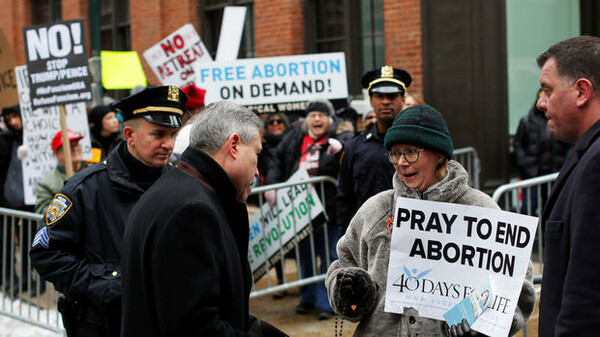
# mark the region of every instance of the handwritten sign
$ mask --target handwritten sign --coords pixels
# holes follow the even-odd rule
[[[345,56],[343,52],[333,53],[312,54],[292,56],[248,59],[226,62],[201,63],[195,66],[196,80],[196,85],[207,90],[204,102],[209,103],[222,100],[231,100],[242,105],[249,105],[309,101],[317,97],[332,99],[346,98],[348,95]]]
[[[323,207],[315,190],[311,184],[300,184],[288,188],[278,189],[277,194],[277,204],[271,208],[267,203],[263,204],[262,209],[254,214],[250,220],[250,228],[248,257],[254,279],[258,279],[266,273],[266,260],[269,259],[269,265],[273,266],[279,259],[281,255],[292,249],[295,242],[308,235],[307,228],[310,222],[316,220],[323,212]],[[300,169],[289,178],[288,182],[302,181],[309,178],[306,169]]]
[[[213,60],[192,24],[186,24],[144,52],[143,55],[157,77],[163,85],[175,85],[181,87],[189,83],[194,83],[194,65],[204,62],[212,62]]]
[[[57,164],[56,158],[52,152],[51,143],[54,136],[61,128],[58,107],[45,107],[33,109],[30,100],[27,68],[23,66],[17,66],[15,71],[19,96],[23,129],[23,143],[27,148],[28,155],[22,162],[25,203],[29,205],[35,204],[35,187],[43,175],[53,169]],[[68,127],[79,134],[85,136],[80,141],[84,160],[91,158],[91,144],[85,102],[65,105]]]
[[[16,81],[14,70],[15,65],[16,67],[16,62],[11,50],[10,46],[2,29],[0,27],[0,106],[3,107],[14,105],[18,103],[18,97]]]
[[[444,321],[444,313],[468,296],[480,285],[481,281],[489,276],[493,297],[489,306],[474,323],[472,329],[490,336],[507,336],[510,328],[527,269],[537,226],[538,218],[488,208],[402,198],[398,198],[392,235],[385,303],[385,312],[403,313],[406,307],[416,308],[421,316]]]
[[[45,106],[55,106],[64,104],[91,100],[92,96],[90,82],[90,78],[83,25],[83,20],[79,19],[52,24],[22,28],[25,42],[26,60],[29,76],[31,103],[34,109]]]

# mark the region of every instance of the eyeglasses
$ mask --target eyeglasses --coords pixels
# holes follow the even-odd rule
[[[367,120],[376,119],[376,116],[368,116],[364,119]]]
[[[268,123],[270,125],[281,124],[284,122],[280,119],[270,119]]]
[[[420,153],[423,149],[414,148],[410,148],[403,151],[389,151],[386,153],[389,160],[392,164],[397,164],[399,161],[401,156],[404,156],[405,160],[409,163],[413,163],[417,161],[418,161]]]

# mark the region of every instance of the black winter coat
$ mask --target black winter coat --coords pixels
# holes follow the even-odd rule
[[[131,180],[130,172],[122,157],[122,148],[127,144],[122,141],[108,156],[106,160],[81,171],[66,181],[65,185],[53,200],[46,215],[46,226],[39,231],[30,251],[31,260],[42,278],[53,283],[57,290],[73,301],[77,301],[80,306],[90,306],[102,312],[114,314],[120,312],[121,288],[121,272],[122,240],[126,220],[134,205],[145,191]],[[118,327],[121,322],[110,322]]]
[[[345,230],[361,205],[369,198],[380,192],[392,189],[392,179],[395,169],[386,156],[386,151],[383,144],[384,134],[378,133],[376,123],[371,128],[356,136],[346,143],[338,178],[337,209],[338,223],[341,229],[340,235],[344,234]]]
[[[140,200],[132,212],[127,224],[124,241],[123,276],[123,315],[122,336],[248,336],[249,298],[252,282],[247,256],[249,235],[249,223],[245,204],[237,200],[235,187],[223,169],[210,157],[198,149],[189,146],[183,153],[179,165],[158,180]]]
[[[597,266],[600,259],[600,250],[595,248],[600,241],[600,209],[598,205],[600,201],[600,122],[596,122],[577,142],[562,168],[556,180],[541,219],[541,223],[545,233],[544,266],[540,302],[539,336],[598,336],[600,321],[600,272]]]
[[[551,134],[547,126],[547,122],[543,111],[532,108],[527,116],[523,117],[520,121],[517,132],[514,138],[514,145],[516,160],[519,171],[519,176],[524,179],[530,178],[559,171],[566,158],[571,145],[558,140]]]

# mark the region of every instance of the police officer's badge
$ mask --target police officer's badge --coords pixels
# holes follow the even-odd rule
[[[57,194],[53,199],[46,212],[46,224],[49,225],[53,224],[65,215],[72,205],[72,203],[65,195],[61,194]]]
[[[175,86],[171,85],[168,89],[168,95],[167,99],[170,101],[173,101],[178,102],[179,100],[179,88]]]

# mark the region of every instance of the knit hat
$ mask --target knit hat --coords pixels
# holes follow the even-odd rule
[[[94,107],[89,111],[88,115],[88,119],[91,133],[95,136],[99,136],[102,128],[102,120],[107,114],[111,112],[116,112],[108,106],[104,105],[99,105]]]
[[[316,99],[309,102],[305,110],[305,115],[308,115],[310,112],[317,111],[325,113],[330,117],[332,117],[334,113],[334,109],[333,104],[329,101],[325,99]]]
[[[3,107],[1,111],[2,112],[2,116],[4,117],[8,114],[10,113],[14,113],[18,114],[19,117],[21,117],[20,106],[21,105],[17,104],[12,106]]]
[[[428,105],[416,105],[406,109],[396,117],[391,128],[387,132],[384,139],[384,146],[389,151],[394,144],[408,144],[422,147],[438,151],[451,158],[453,153],[453,145],[446,122],[440,113],[434,108]]]
[[[180,89],[188,96],[188,100],[184,107],[190,109],[195,109],[204,107],[205,105],[204,101],[206,90],[200,88],[193,84],[188,84]]]

